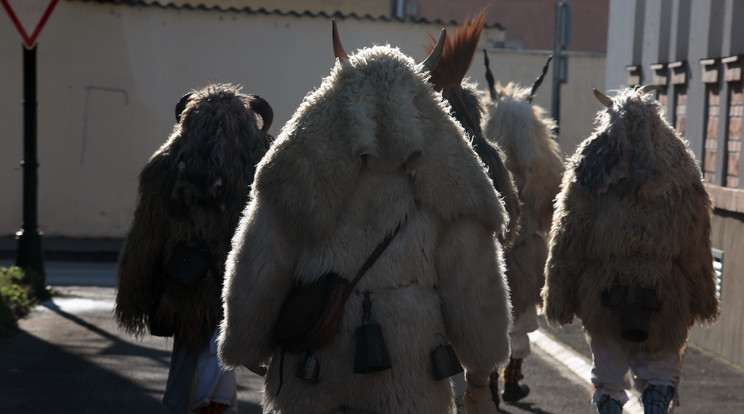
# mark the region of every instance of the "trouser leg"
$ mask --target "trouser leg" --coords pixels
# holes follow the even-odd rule
[[[511,357],[515,359],[523,359],[531,354],[531,348],[528,333],[538,329],[538,324],[537,311],[536,307],[530,307],[527,310],[516,315],[509,333],[511,352]]]
[[[169,373],[164,394],[162,401],[169,413],[185,414],[191,410],[192,396],[192,390],[194,385],[195,379],[198,355],[191,353],[180,338],[174,335],[173,342],[173,348],[171,354]]]
[[[641,400],[646,414],[667,414],[670,402],[677,399],[677,391],[681,374],[681,351],[674,351],[644,352],[637,352],[631,359],[631,369],[634,375],[634,381],[638,390],[642,392]]]
[[[593,358],[593,364],[591,372],[591,381],[595,388],[592,400],[598,407],[604,396],[608,396],[617,403],[621,407],[629,400],[625,390],[630,389],[629,364],[629,353],[620,343],[609,339],[601,338],[590,338],[589,343]]]
[[[199,356],[196,369],[197,373],[197,379],[193,393],[193,408],[205,408],[207,413],[237,412],[237,388],[235,372],[230,369],[226,369],[220,365],[217,355],[217,333],[216,329],[211,335],[205,338],[204,345]]]

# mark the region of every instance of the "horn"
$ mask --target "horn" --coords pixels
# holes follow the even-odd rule
[[[266,133],[271,125],[273,120],[273,110],[269,103],[264,99],[257,95],[249,95],[249,108],[259,115],[260,115],[263,121],[263,125],[261,129],[262,132]]]
[[[337,25],[336,24],[335,19],[332,19],[332,35],[333,49],[335,58],[339,58],[339,62],[349,58],[343,47],[340,40],[338,33]]]
[[[597,88],[593,88],[593,92],[595,96],[599,101],[601,103],[607,107],[610,108],[612,107],[612,100],[604,94],[596,89]]]
[[[181,115],[182,113],[185,109],[189,99],[192,95],[192,93],[191,92],[182,96],[178,102],[175,108],[175,112],[176,122],[180,122]]]
[[[489,66],[490,61],[489,60],[486,49],[484,47],[483,51],[484,55],[484,63],[486,70],[485,76],[489,86],[489,92],[492,99],[496,98],[495,88],[494,87],[495,81],[492,73]]]
[[[663,86],[659,85],[649,84],[651,85],[646,85],[641,87],[639,90],[642,94],[644,94],[654,90],[657,91],[662,91],[664,90]]]
[[[538,88],[541,84],[547,72],[550,63],[553,57],[554,56],[550,55],[542,69],[541,75],[537,78],[533,84],[530,94],[527,100],[530,104],[531,103]]]
[[[436,45],[429,55],[421,64],[428,72],[432,72],[437,65],[440,59],[445,45],[446,37],[446,29],[442,28],[439,38]]]

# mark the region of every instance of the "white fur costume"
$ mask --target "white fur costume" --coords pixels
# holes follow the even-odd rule
[[[451,380],[434,381],[429,352],[442,343],[441,334],[450,341],[474,384],[486,384],[491,371],[506,361],[509,355],[508,330],[511,315],[500,247],[494,236],[505,231],[505,209],[459,125],[448,116],[446,105],[426,81],[427,73],[395,48],[380,46],[359,51],[336,65],[318,89],[307,96],[258,168],[251,200],[233,240],[233,249],[228,257],[223,295],[225,315],[219,340],[219,355],[224,365],[237,366],[271,362],[266,377],[263,410],[293,413],[327,413],[345,409],[387,413],[454,413]],[[284,358],[283,383],[278,396],[280,347],[272,340],[273,324],[294,279],[309,282],[331,270],[351,280],[379,242],[400,223],[403,227],[358,285],[347,304],[340,332],[329,345],[314,352],[320,363],[320,380],[316,385],[294,376],[300,355],[287,353]],[[354,374],[355,332],[362,322],[362,292],[371,291],[372,320],[381,326],[393,368],[373,374]]]

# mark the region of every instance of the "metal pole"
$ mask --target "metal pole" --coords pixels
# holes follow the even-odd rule
[[[571,13],[569,4],[566,0],[562,0],[555,4],[554,30],[553,67],[553,80],[552,91],[551,114],[556,124],[555,135],[559,136],[560,116],[560,92],[561,84],[568,82],[568,70],[566,49],[569,42],[571,30]]]
[[[554,132],[556,136],[559,136],[560,114],[560,86],[561,82],[560,77],[562,58],[562,52],[559,43],[560,34],[559,13],[559,4],[555,4],[555,9],[554,40],[553,55],[554,57],[553,72],[551,100],[551,116],[555,122],[556,127]]]
[[[36,97],[37,93],[36,82],[37,73],[36,64],[36,46],[30,49],[23,47],[24,83],[24,158],[21,163],[23,171],[23,216],[22,229],[16,233],[18,245],[15,265],[25,269],[33,271],[45,277],[41,245],[41,233],[38,229],[37,219],[38,207],[37,197],[38,185],[37,134],[37,106]]]

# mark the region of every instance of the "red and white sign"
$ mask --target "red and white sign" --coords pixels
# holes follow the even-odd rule
[[[58,0],[0,0],[12,21],[18,30],[24,42],[25,46],[29,49],[33,48],[44,25],[58,2]]]

